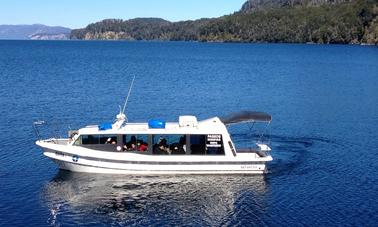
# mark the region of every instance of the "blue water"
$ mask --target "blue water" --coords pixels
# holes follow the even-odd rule
[[[108,225],[122,226],[131,224],[142,225],[210,225],[327,226],[378,226],[378,48],[369,46],[268,44],[236,44],[161,42],[0,41],[0,114],[1,118],[0,149],[0,226],[77,226]],[[145,121],[154,117],[176,122],[178,115],[192,114],[201,119],[223,115],[240,110],[256,110],[272,113],[273,121],[270,127],[274,161],[269,164],[269,173],[264,176],[235,175],[227,176],[172,176],[150,177],[70,173],[58,170],[54,164],[42,155],[42,151],[34,145],[35,137],[31,123],[38,119],[46,120],[49,135],[64,135],[67,130],[112,120],[118,112],[118,106],[123,104],[131,79],[135,75],[136,79],[127,109],[129,121]],[[247,126],[234,126],[230,130],[238,146],[251,138]]]

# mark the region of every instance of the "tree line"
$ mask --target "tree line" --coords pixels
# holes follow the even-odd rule
[[[339,0],[335,1],[319,0],[310,0],[305,4],[282,4],[282,1],[291,1],[287,0],[278,1],[277,5],[270,4],[272,0],[258,0],[262,6],[250,8],[245,3],[240,11],[223,17],[190,21],[171,22],[158,18],[138,18],[129,20],[109,19],[89,25],[85,28],[72,30],[70,39],[93,39],[146,40],[160,40],[218,42],[274,42],[297,43],[340,43],[344,44],[353,43],[359,43],[378,44],[378,0]]]

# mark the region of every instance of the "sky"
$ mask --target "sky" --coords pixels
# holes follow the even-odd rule
[[[207,17],[217,17],[230,14],[240,9],[242,5],[246,0],[2,0],[0,4],[0,24],[43,24],[53,26],[62,26],[72,28],[82,28],[91,23],[110,18],[125,19],[129,19],[139,17],[159,17],[170,21],[191,20]]]

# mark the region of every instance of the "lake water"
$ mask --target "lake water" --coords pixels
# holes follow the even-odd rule
[[[144,225],[218,225],[319,226],[378,226],[378,48],[369,46],[264,44],[234,44],[167,42],[4,41],[0,41],[0,112],[1,118],[0,151],[0,226],[41,226]],[[162,176],[158,177],[122,176],[74,173],[59,171],[34,143],[36,138],[31,123],[38,119],[46,120],[50,135],[59,135],[71,129],[113,120],[124,100],[133,75],[137,78],[126,110],[129,121],[146,121],[154,117],[176,122],[179,115],[188,114],[196,115],[200,120],[240,110],[254,110],[269,112],[274,117],[270,129],[273,161],[268,165],[269,173],[264,176],[234,175],[214,176]],[[250,139],[248,127],[236,126],[229,129],[238,145]]]

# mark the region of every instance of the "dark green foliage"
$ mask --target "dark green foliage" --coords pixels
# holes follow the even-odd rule
[[[298,6],[303,7],[328,5],[341,4],[339,3],[350,2],[354,0],[247,0],[243,5],[241,9],[241,12],[250,12],[262,9],[277,8]]]
[[[73,30],[71,34],[71,39],[118,39],[141,40],[197,40],[199,28],[201,27],[209,21],[209,19],[202,19],[194,21],[183,21],[174,23],[158,18],[139,18],[135,19],[127,20],[126,21],[114,19],[109,19],[89,25],[86,28]]]
[[[175,40],[198,41],[233,42],[275,42],[298,43],[367,43],[378,44],[378,22],[377,18],[378,12],[377,0],[282,0],[278,1],[268,0],[254,0],[254,8],[249,8],[244,4],[242,10],[234,14],[212,19],[204,19],[193,21],[183,21],[174,23],[156,18],[140,18],[126,21],[111,19],[88,25],[85,29],[72,30],[71,38],[78,39],[121,39],[144,40]]]
[[[73,30],[71,33],[71,38],[74,39],[133,39],[140,40],[145,39],[149,40],[156,39],[160,39],[166,28],[170,26],[171,22],[158,18],[138,18],[125,21],[118,19],[107,19],[100,22],[94,23],[87,26],[86,28]]]
[[[200,36],[202,40],[209,40],[260,42],[277,42],[300,43],[310,42],[317,43],[359,43],[363,37],[365,28],[377,15],[373,9],[373,5],[364,1],[356,1],[352,3],[346,3],[335,5],[326,5],[311,7],[302,7],[272,8],[268,10],[260,10],[248,13],[237,13],[233,15],[220,18],[211,22],[200,31]]]

